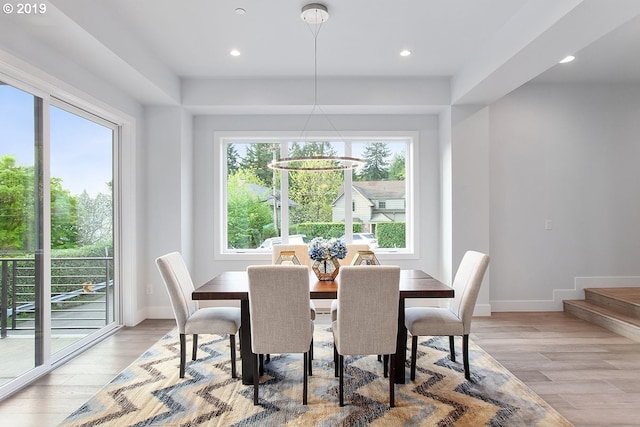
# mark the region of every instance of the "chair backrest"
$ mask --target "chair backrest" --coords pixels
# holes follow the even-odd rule
[[[472,251],[467,251],[463,257],[455,276],[453,284],[455,295],[449,302],[449,309],[463,322],[465,335],[470,333],[471,321],[478,294],[487,268],[489,263],[489,256],[480,252]]]
[[[198,308],[197,302],[193,301],[191,297],[194,287],[190,274],[182,256],[179,252],[172,252],[156,259],[156,263],[167,289],[178,328],[180,333],[184,333],[185,324],[188,319]]]
[[[308,246],[303,244],[277,244],[272,246],[272,263],[274,264],[282,251],[294,251],[297,258],[301,265],[304,265],[310,268],[312,264],[312,262],[308,254]]]
[[[309,351],[313,330],[313,326],[309,313],[310,296],[309,283],[309,269],[302,265],[254,265],[247,268],[249,291],[249,301],[252,347],[252,351],[256,354],[289,353],[303,353]]]
[[[337,341],[339,341],[339,350],[341,355],[374,354],[390,354],[396,351],[398,320],[400,267],[379,265],[369,266],[341,266],[338,282]]]
[[[340,261],[341,265],[350,265],[352,261],[355,256],[360,250],[369,252],[370,248],[368,244],[347,244],[347,254],[344,259]]]

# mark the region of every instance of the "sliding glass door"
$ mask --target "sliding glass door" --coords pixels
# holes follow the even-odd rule
[[[116,125],[49,96],[37,96],[0,81],[0,264],[1,270],[0,293],[0,397],[5,385],[14,386],[36,369],[50,365],[114,327],[118,316],[118,275],[114,268],[114,163],[118,132]]]

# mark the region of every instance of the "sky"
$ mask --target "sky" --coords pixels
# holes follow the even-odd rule
[[[50,108],[51,176],[62,179],[62,187],[77,196],[85,190],[93,197],[99,192],[108,193],[109,189],[106,183],[112,181],[112,130],[106,127],[53,106]],[[7,85],[0,84],[0,156],[11,155],[17,159],[17,165],[30,166],[34,164],[34,129],[33,96]]]

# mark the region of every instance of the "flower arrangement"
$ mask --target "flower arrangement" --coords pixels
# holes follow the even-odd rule
[[[317,237],[312,240],[309,245],[309,257],[315,261],[321,261],[331,259],[331,258],[344,259],[347,253],[346,243],[341,239],[334,238],[328,239]]]

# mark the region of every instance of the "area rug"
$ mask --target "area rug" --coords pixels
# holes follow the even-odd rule
[[[338,380],[334,376],[332,337],[330,330],[323,326],[314,332],[313,376],[309,378],[308,406],[302,405],[302,355],[272,355],[260,383],[260,405],[253,406],[253,387],[242,385],[241,379],[231,379],[228,336],[201,335],[197,361],[188,361],[185,378],[179,379],[179,343],[175,329],[167,334],[86,403],[70,415],[60,426],[350,426],[571,426],[571,424],[525,385],[474,343],[470,344],[471,381],[465,380],[460,354],[453,363],[449,359],[447,337],[420,337],[416,381],[410,381],[407,368],[407,384],[396,385],[396,408],[389,408],[388,379],[383,377],[383,366],[376,356],[345,357],[345,406],[340,408],[338,402]]]

